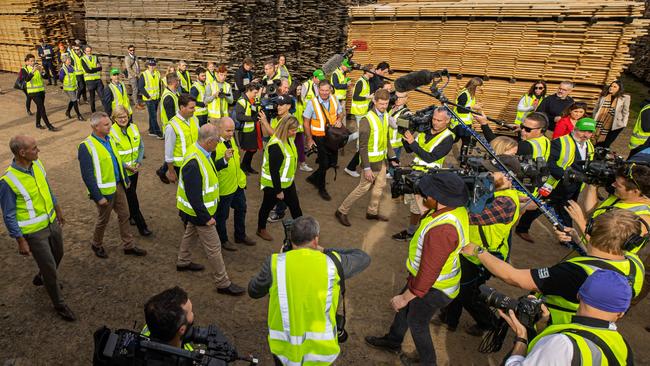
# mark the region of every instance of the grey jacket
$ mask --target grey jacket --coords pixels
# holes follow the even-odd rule
[[[616,130],[627,127],[629,117],[630,99],[630,95],[624,94],[617,102],[615,109],[614,117],[612,122],[612,126],[611,131]],[[599,110],[604,100],[604,97],[600,97],[593,110],[593,118],[596,119]]]
[[[140,74],[139,60],[136,54],[134,60],[128,53],[124,58],[124,64],[128,74],[128,79],[131,79],[138,78]]]

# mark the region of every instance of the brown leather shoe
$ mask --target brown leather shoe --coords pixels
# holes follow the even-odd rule
[[[335,213],[335,216],[339,222],[340,223],[345,226],[350,227],[351,225],[351,224],[348,219],[347,215],[342,213],[337,209]]]
[[[247,236],[244,237],[244,238],[237,240],[239,239],[235,239],[235,243],[242,244],[248,246],[254,246],[256,245],[256,241],[251,238]]]
[[[237,248],[232,242],[228,241],[225,241],[221,243],[221,247],[226,250],[231,251],[235,251],[239,250]]]
[[[268,232],[266,229],[259,229],[256,231],[256,235],[260,237],[264,240],[269,241],[273,241],[273,237]]]
[[[529,233],[525,232],[515,232],[516,235],[525,241],[529,242],[530,243],[535,243],[535,241]]]
[[[375,220],[379,221],[388,222],[389,220],[387,217],[379,214],[373,214],[367,213],[366,215],[366,219],[371,220]]]

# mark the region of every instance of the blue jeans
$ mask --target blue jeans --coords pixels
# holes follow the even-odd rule
[[[216,213],[216,227],[221,243],[228,241],[228,237],[226,225],[226,221],[228,220],[230,208],[234,208],[234,218],[235,240],[244,240],[246,236],[245,229],[245,219],[247,206],[245,192],[243,188],[238,188],[234,193],[220,197],[220,199]]]
[[[159,135],[163,135],[157,122],[157,113],[159,104],[159,100],[149,100],[145,102],[147,108],[149,119],[149,133]]]

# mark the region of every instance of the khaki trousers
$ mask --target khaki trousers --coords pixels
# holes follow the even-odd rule
[[[352,205],[372,188],[370,200],[367,209],[367,214],[377,215],[379,207],[380,200],[382,196],[384,187],[386,186],[386,163],[384,162],[378,172],[373,171],[374,182],[371,182],[365,179],[363,173],[361,174],[360,181],[357,187],[347,196],[338,209],[342,213],[346,215],[348,214]]]
[[[231,282],[227,274],[221,251],[221,243],[217,232],[214,225],[197,226],[189,222],[187,222],[182,240],[180,246],[177,261],[177,266],[188,266],[191,262],[190,246],[198,240],[203,247],[209,262],[213,269],[214,273],[213,278],[217,288],[225,288],[230,286]]]
[[[118,219],[120,236],[124,249],[130,249],[134,247],[134,239],[130,230],[129,219],[129,208],[125,190],[122,184],[118,182],[116,192],[111,200],[109,200],[107,205],[103,206],[96,204],[98,212],[98,217],[95,225],[92,243],[93,246],[100,247],[103,245],[103,240],[106,227],[110,219],[111,212],[114,210],[116,212]]]

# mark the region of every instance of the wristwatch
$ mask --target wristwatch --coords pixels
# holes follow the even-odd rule
[[[479,246],[475,246],[473,253],[474,256],[477,256],[481,254],[485,251],[483,247]]]

